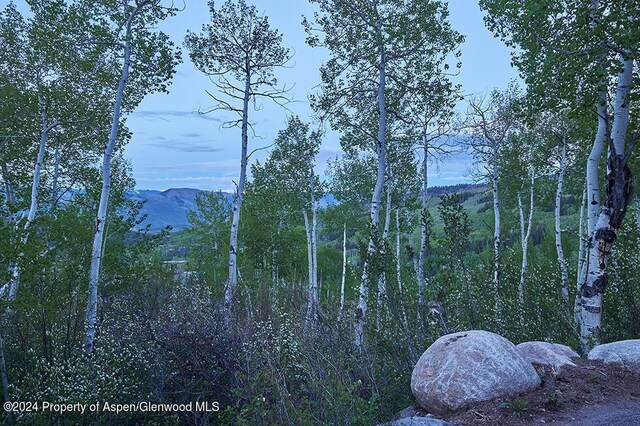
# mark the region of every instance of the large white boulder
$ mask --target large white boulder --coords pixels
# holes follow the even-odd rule
[[[527,362],[554,367],[560,367],[566,365],[576,366],[570,359],[580,357],[574,350],[567,346],[559,344],[540,341],[532,341],[518,344],[516,347],[519,353]]]
[[[460,409],[473,402],[488,400],[506,395],[528,391],[540,385],[540,379],[532,365],[521,357],[514,344],[503,337],[487,331],[467,331],[446,335],[437,340],[422,354],[413,371],[411,381],[412,392],[419,404],[426,410],[433,413],[443,413]]]
[[[589,360],[601,360],[606,363],[617,364],[627,369],[640,369],[640,339],[635,339],[633,340],[626,340],[604,344],[597,346],[589,352],[588,357]]]

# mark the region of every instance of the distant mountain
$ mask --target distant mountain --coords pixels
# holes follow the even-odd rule
[[[188,188],[172,188],[164,191],[146,190],[133,191],[127,194],[128,198],[137,201],[145,202],[141,212],[147,215],[146,220],[139,226],[143,227],[150,223],[152,231],[158,231],[170,225],[174,230],[181,230],[189,227],[187,216],[188,211],[196,209],[196,205],[195,200],[198,193],[202,192],[201,190]],[[224,193],[229,202],[232,203],[232,194]]]
[[[127,197],[132,200],[144,202],[141,214],[147,214],[146,220],[138,226],[141,228],[149,224],[152,231],[159,231],[167,226],[171,226],[173,230],[183,230],[190,226],[187,219],[187,213],[191,210],[196,210],[196,205],[195,201],[197,194],[203,191],[197,189],[187,188],[172,188],[164,191],[150,190],[139,190],[128,192]],[[332,194],[328,194],[320,200],[320,207],[336,204],[336,201]],[[230,204],[233,202],[233,194],[224,192],[223,193]]]
[[[195,198],[202,190],[188,188],[172,188],[164,191],[150,190],[140,190],[128,192],[127,197],[132,200],[144,202],[141,213],[147,215],[146,219],[139,227],[143,227],[149,224],[152,231],[159,231],[167,226],[171,226],[173,230],[182,230],[189,227],[187,216],[188,211],[196,209]],[[457,185],[433,187],[429,189],[429,195],[438,196],[444,193],[455,192],[479,191],[485,187],[481,185],[461,184]],[[337,202],[333,194],[327,194],[320,201],[320,207],[334,206]],[[223,193],[231,205],[233,198],[233,193]]]

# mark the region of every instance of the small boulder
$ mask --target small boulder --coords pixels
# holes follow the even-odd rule
[[[601,360],[606,363],[613,364],[617,364],[626,369],[640,369],[640,339],[636,339],[634,340],[626,340],[604,344],[597,346],[589,352],[588,357],[589,360]]]
[[[559,344],[540,341],[532,341],[518,344],[516,347],[520,354],[527,362],[554,367],[560,367],[565,365],[576,366],[570,359],[580,357],[574,350],[567,346]]]
[[[379,424],[376,426],[454,426],[452,424],[440,419],[435,418],[434,416],[426,412],[418,405],[412,405],[395,414],[389,422]]]
[[[513,343],[501,336],[487,331],[468,331],[446,335],[438,339],[424,352],[413,370],[411,381],[412,392],[419,404],[427,411],[433,413],[443,413],[460,409],[471,403],[528,391],[540,385],[540,379],[532,365],[522,358]]]
[[[398,420],[378,425],[379,426],[454,426],[453,424],[433,417],[415,416],[411,417],[405,417]]]
[[[415,404],[405,408],[394,415],[391,420],[393,421],[402,419],[408,417],[424,417],[429,416],[429,413],[424,410],[420,405]]]

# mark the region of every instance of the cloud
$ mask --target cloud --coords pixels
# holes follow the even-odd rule
[[[144,118],[148,118],[157,119],[162,121],[169,122],[170,120],[166,117],[187,118],[196,118],[204,120],[211,121],[219,123],[223,123],[224,120],[218,117],[213,117],[208,114],[202,114],[196,111],[168,110],[142,110],[133,112],[133,115]]]
[[[178,142],[175,141],[171,142],[167,142],[149,143],[145,145],[158,147],[163,148],[168,150],[184,152],[192,153],[203,152],[218,152],[223,151],[223,148],[213,146],[209,143],[203,142]]]
[[[194,172],[217,172],[224,173],[227,175],[235,176],[239,171],[239,161],[235,159],[231,160],[207,162],[202,162],[161,164],[147,165],[136,169],[144,174],[148,174],[156,172],[169,173],[183,172],[187,171]]]
[[[222,181],[226,182],[230,180],[229,179],[216,176],[188,176],[184,177],[166,177],[144,178],[137,178],[141,181],[152,182],[163,182],[186,181],[191,181],[195,182],[200,181]]]
[[[215,190],[220,190],[226,192],[233,192],[234,186],[233,182],[231,178],[212,176],[188,176],[184,177],[158,177],[152,178],[136,177],[137,188],[151,188],[162,189],[182,187],[194,187],[198,189]]]
[[[188,138],[198,138],[202,136],[201,134],[197,133],[188,133],[181,135]]]
[[[475,179],[468,173],[470,166],[477,163],[473,156],[467,153],[459,153],[446,158],[437,164],[431,167],[430,174],[430,186],[446,185],[462,183],[473,183]]]
[[[339,146],[324,145],[320,148],[319,153],[321,154],[325,153],[327,155],[331,155],[342,154],[343,151],[341,147]]]
[[[455,176],[441,177],[439,178],[444,181],[449,181],[459,183],[463,183],[470,182],[473,180],[466,176],[456,175]]]

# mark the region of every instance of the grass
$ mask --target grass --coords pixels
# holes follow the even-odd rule
[[[523,414],[529,411],[529,401],[522,399],[514,399],[509,401],[501,403],[498,407],[502,409],[509,409],[513,417],[514,416],[519,417]]]

